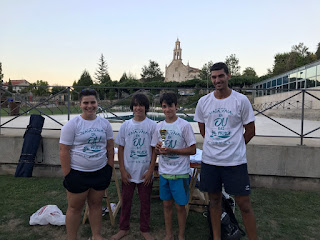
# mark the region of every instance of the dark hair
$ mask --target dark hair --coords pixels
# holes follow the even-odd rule
[[[141,93],[136,93],[138,94],[134,94],[131,101],[130,108],[132,110],[133,110],[133,106],[138,106],[136,105],[144,106],[145,108],[145,112],[146,114],[149,110],[149,100],[147,96],[145,94]]]
[[[98,100],[97,92],[93,89],[84,89],[80,92],[79,97],[80,101],[82,101],[82,97],[85,96],[96,96],[94,97]]]
[[[177,103],[177,97],[175,93],[171,92],[165,92],[167,93],[163,93],[160,98],[160,102],[161,106],[164,100],[168,105],[172,106],[170,105],[174,104],[176,107]]]
[[[226,64],[222,62],[220,62],[213,64],[210,68],[210,72],[223,69],[227,75],[228,73],[229,75],[229,70],[227,65]]]

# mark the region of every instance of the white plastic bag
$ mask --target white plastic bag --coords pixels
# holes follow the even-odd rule
[[[42,207],[31,216],[30,219],[29,224],[32,225],[45,225],[49,224],[56,225],[62,226],[60,225],[65,225],[65,215],[63,215],[62,211],[55,205],[47,205]]]

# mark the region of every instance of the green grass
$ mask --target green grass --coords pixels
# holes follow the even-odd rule
[[[29,220],[30,216],[41,207],[48,204],[56,204],[65,214],[67,207],[67,203],[65,190],[62,185],[62,178],[15,178],[11,176],[0,176],[0,239],[30,240],[47,239],[65,239],[65,226],[29,226]],[[319,229],[320,223],[320,207],[319,203],[320,196],[320,192],[312,192],[285,190],[261,189],[253,189],[251,197],[254,210],[256,215],[259,239],[281,239],[285,240],[290,239],[320,239],[320,233]],[[190,212],[187,220],[186,233],[186,239],[198,240],[208,239],[208,227],[206,218],[200,213],[194,212]],[[162,203],[158,198],[152,198],[151,213],[151,233],[159,239],[164,238],[164,225]],[[139,232],[139,202],[135,193],[131,217],[131,233],[127,240],[132,239],[142,239]],[[107,215],[104,217],[102,230],[103,236],[108,239],[118,231],[119,217],[119,213],[116,219],[116,227],[112,227]],[[86,240],[90,235],[90,227],[88,223],[80,227],[79,235]],[[113,182],[109,188],[111,200],[116,201],[116,192]],[[174,212],[173,224],[176,233],[178,228],[176,214]],[[239,215],[239,210],[236,210],[237,218],[241,225],[241,218]]]

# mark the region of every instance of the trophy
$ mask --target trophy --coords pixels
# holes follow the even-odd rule
[[[161,136],[162,144],[161,148],[166,148],[165,143],[166,136],[167,132],[168,131],[163,129],[159,131]]]

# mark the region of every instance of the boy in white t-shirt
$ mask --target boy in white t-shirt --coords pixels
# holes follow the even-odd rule
[[[155,162],[151,163],[152,148],[151,143],[152,136],[156,126],[156,123],[145,116],[149,108],[149,101],[146,95],[139,93],[133,96],[130,107],[135,117],[123,123],[116,137],[115,141],[118,145],[118,157],[122,181],[122,204],[120,220],[120,229],[118,233],[111,237],[112,240],[118,240],[129,234],[132,200],[135,188],[137,185],[140,202],[140,229],[142,236],[147,240],[155,239],[150,234],[150,229],[149,225],[150,219],[150,203],[153,179],[153,174]]]
[[[190,161],[190,155],[194,155],[196,152],[196,143],[194,134],[191,125],[186,121],[176,116],[176,113],[178,106],[176,94],[172,93],[164,93],[160,98],[160,103],[165,116],[165,120],[159,123],[153,135],[151,145],[156,148],[152,155],[152,162],[155,162],[158,153],[160,154],[159,161],[160,187],[160,199],[163,200],[164,210],[164,214],[166,233],[165,240],[173,240],[172,219],[173,203],[175,202],[178,217],[179,231],[179,240],[184,240],[186,219],[186,211],[185,206],[188,202],[189,198],[189,183]],[[166,131],[164,142],[166,146],[162,146],[162,140],[160,132],[164,130]]]

